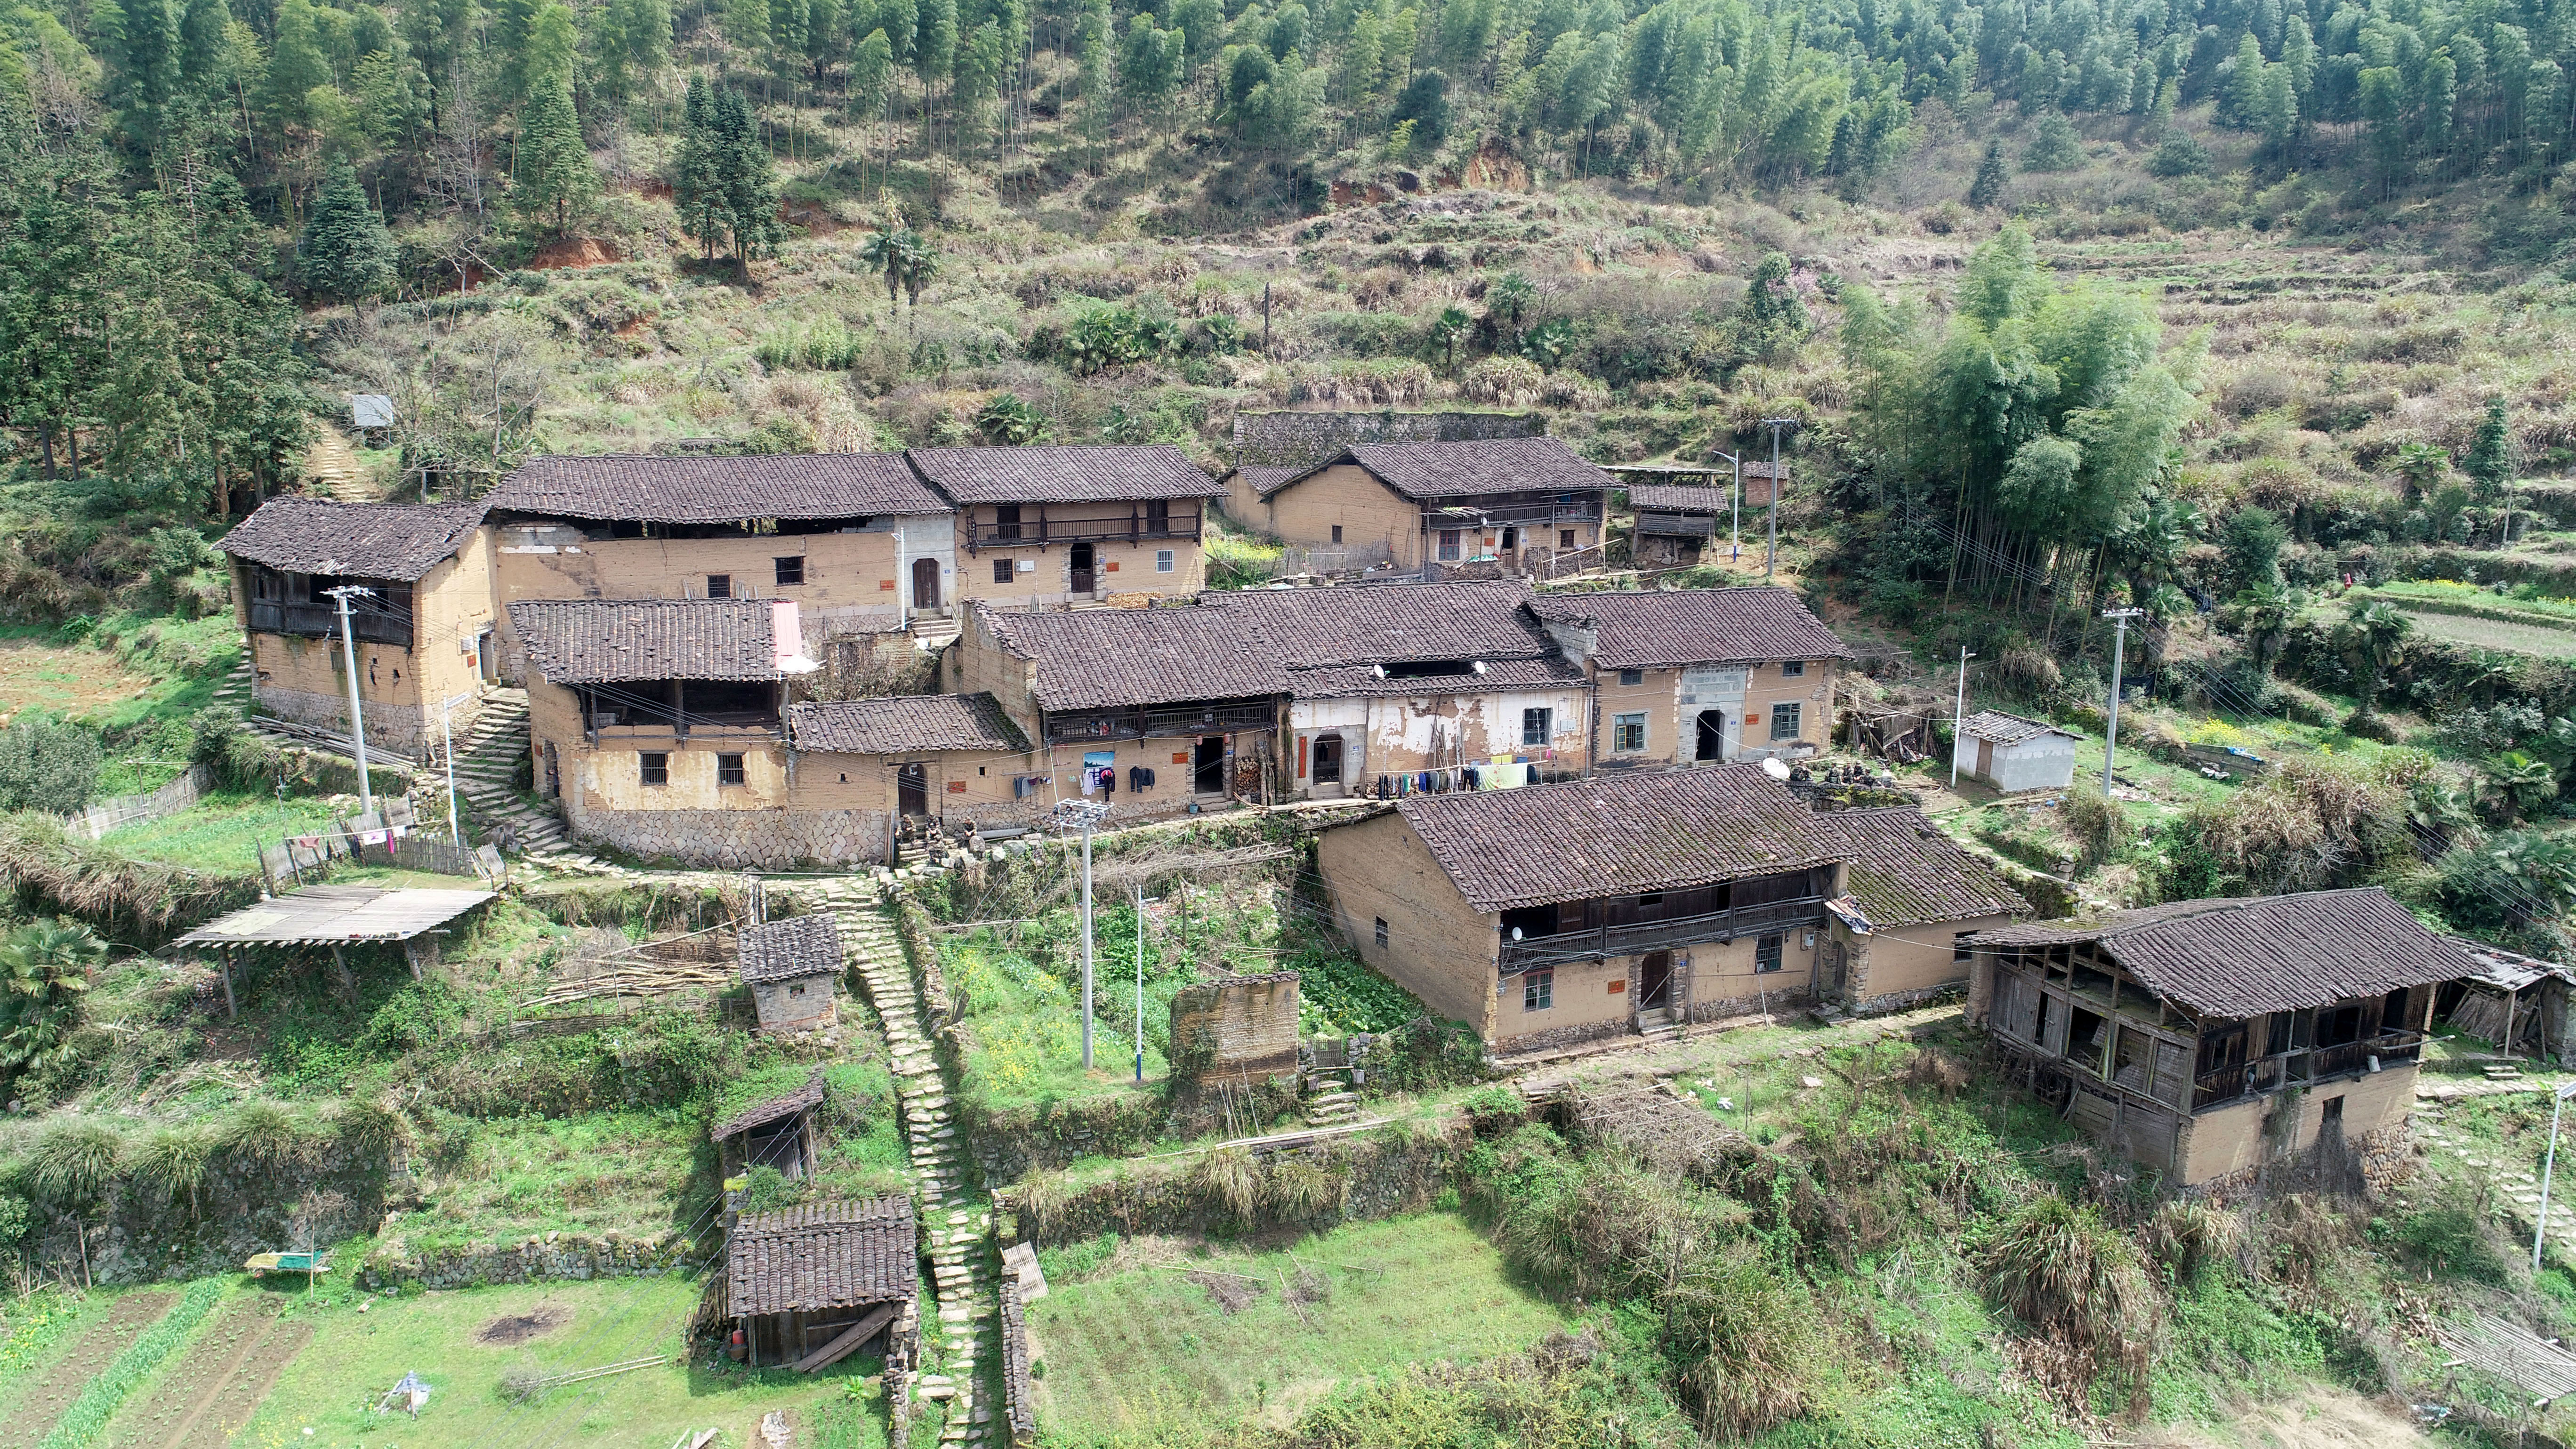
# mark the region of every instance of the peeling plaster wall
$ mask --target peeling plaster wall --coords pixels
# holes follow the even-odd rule
[[[1498,755],[1525,760],[1545,771],[1579,772],[1585,765],[1591,710],[1588,691],[1571,683],[1557,690],[1293,701],[1289,707],[1291,738],[1287,768],[1294,778],[1297,797],[1314,795],[1313,743],[1324,735],[1340,735],[1344,749],[1342,783],[1345,794],[1367,794],[1381,775],[1492,761]],[[1551,710],[1549,744],[1534,746],[1522,743],[1523,711],[1534,708]]]

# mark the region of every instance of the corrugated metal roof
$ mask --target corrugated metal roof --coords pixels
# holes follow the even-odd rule
[[[401,889],[356,885],[313,885],[234,911],[194,929],[178,941],[179,945],[306,944],[406,940],[435,929],[494,898],[494,892],[469,890]]]
[[[872,755],[941,750],[1026,751],[1029,742],[989,692],[963,695],[901,696],[859,700],[799,703],[789,707],[787,718],[791,739],[799,750]]]
[[[1472,906],[1486,912],[1571,900],[1676,888],[1791,871],[1844,859],[1851,848],[1836,829],[1756,765],[1732,765],[1647,774],[1622,775],[1508,790],[1408,797],[1397,807],[1405,823],[1413,829]]]
[[[1226,490],[1170,445],[1103,445],[914,449],[907,454],[915,469],[944,495],[959,504],[1123,501],[1221,497]]]
[[[789,918],[741,928],[737,934],[740,979],[749,984],[807,978],[840,973],[844,964],[835,922],[830,915],[819,914]]]
[[[1850,649],[1789,590],[1768,585],[1704,590],[1617,591],[1542,594],[1531,602],[1539,618],[1597,629],[1594,664],[1605,669],[1667,668],[1693,664],[1850,658]]]
[[[487,515],[484,502],[417,505],[356,504],[296,496],[270,498],[223,539],[218,547],[229,555],[282,571],[414,582],[455,553]]]
[[[780,679],[773,634],[774,603],[766,600],[575,600],[514,602],[508,606],[514,624],[539,671],[554,684],[658,680],[756,681]]]
[[[732,1231],[727,1253],[728,1303],[736,1317],[908,1301],[916,1292],[919,1248],[911,1200],[891,1196],[860,1201],[826,1201],[741,1217]]]
[[[668,457],[628,454],[533,457],[512,472],[484,501],[494,509],[543,517],[674,523],[723,523],[770,518],[803,520],[950,513],[950,505],[921,481],[900,453],[854,453],[699,457]]]
[[[2151,989],[2203,1015],[2232,1019],[2315,1007],[2346,999],[2472,976],[2480,965],[2455,943],[2428,930],[2382,889],[2368,887],[2267,897],[2225,898],[2176,902],[2115,914],[2092,926],[2029,922],[1978,934],[1980,948],[2092,942]]]
[[[2080,738],[2072,733],[2044,722],[1993,710],[1982,710],[1961,721],[1959,732],[1967,737],[2005,745],[2015,744],[2045,734],[2055,734],[2071,738]]]

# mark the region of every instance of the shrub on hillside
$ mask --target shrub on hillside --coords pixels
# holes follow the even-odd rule
[[[75,725],[33,718],[0,729],[0,811],[33,810],[64,814],[82,809],[94,795],[103,756],[97,736]]]
[[[2211,163],[2206,149],[2190,135],[2177,132],[2161,143],[2145,164],[2150,175],[2168,179],[2206,174]]]

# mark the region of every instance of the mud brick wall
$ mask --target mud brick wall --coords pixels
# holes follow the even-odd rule
[[[1237,412],[1234,422],[1234,442],[1237,466],[1297,466],[1324,461],[1345,447],[1361,444],[1445,441],[1476,441],[1544,436],[1547,430],[1545,415],[1468,412],[1386,412],[1283,411]]]
[[[1294,971],[1252,976],[1236,976],[1184,986],[1171,1002],[1170,1037],[1174,1074],[1194,1076],[1268,1076],[1297,1070],[1300,978]]]
[[[807,863],[882,863],[886,853],[888,816],[881,810],[679,810],[657,811],[584,809],[568,789],[563,802],[573,835],[646,859],[671,859],[690,866],[725,868],[776,868]]]
[[[1017,1449],[1036,1444],[1028,1339],[1024,1312],[1017,1279],[1005,1278],[1000,1287],[1000,1315],[1002,1327],[1004,1408],[1009,1425],[1009,1444]]]

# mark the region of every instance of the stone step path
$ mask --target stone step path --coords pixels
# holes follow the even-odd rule
[[[942,1373],[924,1373],[915,1388],[920,1398],[946,1401],[949,1416],[939,1442],[983,1446],[994,1422],[993,1405],[984,1389],[1000,1353],[983,1351],[989,1335],[998,1335],[998,1301],[991,1203],[974,1183],[962,1133],[951,1114],[951,1091],[932,1049],[929,1022],[877,880],[853,875],[795,887],[809,902],[834,916],[850,964],[883,1025],[916,1182],[916,1208],[930,1247]]]
[[[2419,1114],[2413,1131],[2436,1151],[2487,1177],[2503,1199],[2512,1204],[2511,1213],[2526,1228],[2538,1219],[2541,1195],[2539,1177],[2518,1163],[2499,1162],[2439,1127],[2438,1119]],[[2550,1184],[2548,1238],[2561,1252],[2576,1258],[2576,1204],[2569,1199],[2576,1194],[2576,1171],[2559,1171]],[[2576,1169],[2576,1153],[2562,1152],[2562,1169]]]
[[[489,692],[473,725],[456,746],[456,786],[487,833],[506,827],[512,851],[552,866],[557,857],[567,856],[568,837],[558,815],[528,803],[513,784],[519,764],[529,755],[528,698],[523,689],[499,689]]]

